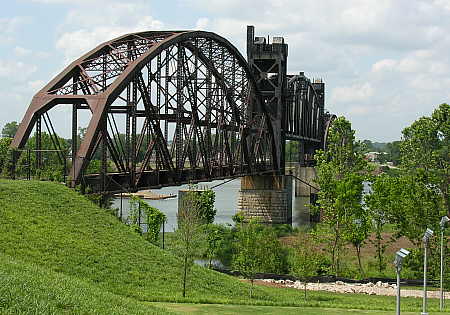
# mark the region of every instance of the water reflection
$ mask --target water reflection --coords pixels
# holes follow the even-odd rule
[[[223,184],[213,189],[216,194],[215,208],[218,210],[215,218],[215,223],[224,224],[233,224],[232,217],[236,212],[237,207],[238,195],[240,187],[240,178],[228,182],[221,180],[210,182],[200,183],[198,187],[212,187],[221,184]],[[176,217],[178,206],[178,199],[175,198],[160,200],[145,200],[148,204],[161,210],[167,216],[167,222],[165,226],[165,231],[170,232],[176,228]],[[305,205],[309,203],[309,197],[296,197],[293,194],[293,227],[308,224],[309,224],[309,208]],[[122,208],[122,213],[122,218],[127,218],[129,210],[129,198],[122,198],[122,207],[120,198],[114,200],[113,206],[119,209]],[[188,189],[188,185],[168,187],[152,190],[157,194],[178,194],[178,190],[184,189]]]

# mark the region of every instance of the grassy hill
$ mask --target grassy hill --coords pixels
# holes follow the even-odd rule
[[[187,299],[181,298],[181,262],[170,253],[152,245],[106,211],[96,206],[84,197],[60,184],[45,182],[0,180],[0,313],[6,310],[12,313],[28,313],[27,308],[35,307],[37,313],[62,313],[65,309],[69,313],[105,313],[157,313],[162,310],[148,305],[150,301],[237,304],[330,307],[393,310],[395,306],[395,298],[371,295],[369,304],[365,295],[349,295],[319,292],[310,292],[308,300],[304,302],[301,291],[293,289],[281,289],[265,287],[255,287],[253,300],[248,299],[249,284],[234,278],[195,265],[188,284]],[[414,310],[420,308],[421,299],[402,299],[402,308]],[[438,303],[432,302],[429,307],[436,308]]]
[[[63,313],[80,314],[98,313],[103,314],[165,314],[169,313],[166,309],[150,306],[136,300],[115,295],[79,279],[51,271],[33,264],[25,263],[0,253],[0,314],[59,314]]]
[[[162,300],[174,301],[181,297],[180,261],[169,253],[152,245],[108,213],[96,206],[84,197],[62,185],[46,182],[0,180],[0,234],[2,238],[0,245],[0,252],[21,260],[35,263],[50,270],[86,280],[112,293],[147,301]],[[194,301],[207,301],[218,296],[237,299],[247,295],[247,284],[243,284],[234,278],[203,268],[195,266],[188,290],[189,297]],[[266,299],[266,294],[260,290],[259,297]]]

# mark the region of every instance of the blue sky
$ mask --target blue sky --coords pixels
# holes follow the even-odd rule
[[[331,0],[317,1],[295,0],[186,0],[164,1],[142,0],[17,0],[4,2],[0,16],[0,127],[12,120],[20,121],[33,95],[72,60],[104,41],[128,32],[164,29],[200,29],[213,31],[227,38],[244,53],[246,24],[255,24],[257,35],[284,36],[289,46],[288,70],[293,74],[303,70],[310,78],[319,77],[326,82],[326,106],[328,110],[351,120],[359,138],[380,141],[391,141],[401,138],[401,130],[421,115],[429,115],[438,104],[448,101],[450,94],[450,0]],[[71,122],[67,111],[61,110],[54,116],[63,127]]]

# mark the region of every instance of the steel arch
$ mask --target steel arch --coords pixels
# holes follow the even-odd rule
[[[100,177],[101,186],[94,190],[112,191],[131,190],[254,173],[279,170],[280,158],[275,146],[272,123],[264,104],[260,100],[257,88],[246,61],[235,47],[225,39],[213,33],[198,31],[175,31],[170,32],[144,32],[125,35],[100,45],[71,64],[35,95],[20,125],[12,144],[13,148],[22,149],[34,126],[39,135],[41,117],[57,104],[73,104],[72,149],[72,165],[70,173],[73,185],[79,184],[86,169],[96,150],[101,150],[102,169],[99,174],[85,177],[93,187]],[[77,110],[88,108],[92,114],[85,137],[78,148],[76,129]],[[121,114],[126,114],[126,135],[122,142],[114,116]],[[114,163],[113,171],[107,172],[107,155]],[[138,153],[144,146],[145,152],[141,158]],[[169,138],[169,133],[173,133],[172,144]],[[138,119],[144,120],[139,126]],[[169,124],[175,125],[172,131]]]

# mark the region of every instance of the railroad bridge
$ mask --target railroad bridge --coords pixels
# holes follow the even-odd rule
[[[267,222],[289,222],[285,207],[289,183],[285,177],[285,141],[296,141],[300,152],[298,163],[305,168],[311,165],[314,151],[325,147],[327,130],[334,116],[326,113],[324,101],[324,82],[310,80],[301,72],[295,75],[287,73],[288,46],[282,37],[273,37],[271,42],[264,37],[255,37],[253,25],[247,27],[247,59],[226,39],[214,33],[201,31],[152,31],[128,34],[104,43],[74,61],[34,96],[12,143],[16,162],[34,129],[36,168],[42,167],[42,136],[44,125],[60,158],[68,167],[69,186],[86,185],[96,192],[114,193],[243,176],[240,207],[248,212],[256,204],[267,203],[256,216],[264,217]],[[62,105],[71,106],[71,148],[65,155],[62,151],[53,125],[59,122],[51,119],[52,109]],[[90,119],[83,137],[79,135],[79,114],[88,113]],[[266,213],[273,205],[273,199],[281,199],[279,213],[271,216]],[[90,166],[94,160],[100,165],[94,172]]]

